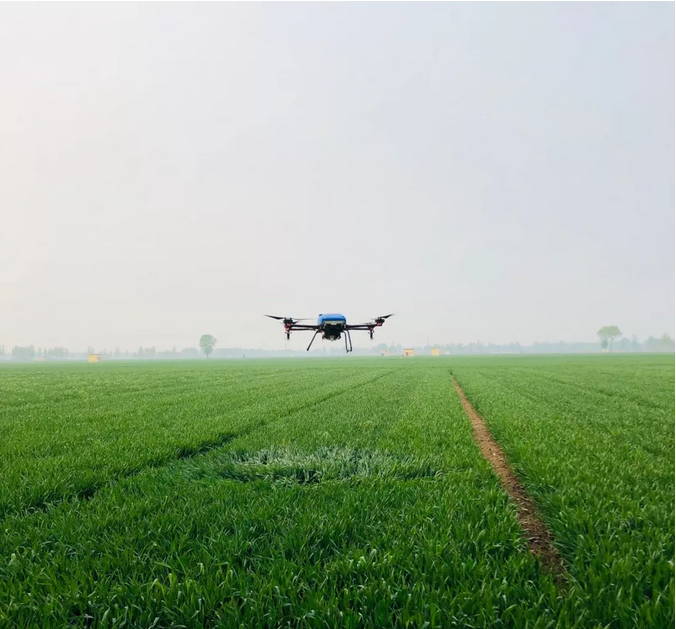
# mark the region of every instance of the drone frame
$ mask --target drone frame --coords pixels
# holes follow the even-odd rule
[[[267,317],[282,321],[285,329],[286,339],[290,340],[291,331],[313,331],[314,333],[306,351],[309,351],[317,335],[325,330],[326,324],[297,324],[307,319],[296,319],[289,317],[282,317],[270,315],[265,315]],[[353,348],[350,331],[369,331],[369,339],[373,340],[375,328],[383,325],[386,319],[392,316],[392,314],[386,315],[374,318],[372,322],[352,325],[346,323],[342,324],[340,334],[345,334],[345,345],[346,353],[352,352]]]

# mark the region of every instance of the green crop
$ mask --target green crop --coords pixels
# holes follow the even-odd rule
[[[69,497],[87,497],[108,481],[178,458],[188,457],[224,444],[238,435],[275,418],[318,403],[353,387],[363,386],[387,373],[389,369],[337,369],[333,378],[328,379],[308,365],[283,369],[257,365],[235,367],[222,363],[216,367],[167,363],[158,369],[126,364],[98,365],[95,372],[90,365],[67,366],[44,365],[44,370],[21,369],[0,371],[3,401],[0,411],[0,458],[4,463],[0,471],[0,515],[43,507]]]
[[[475,407],[482,414],[541,509],[568,564],[571,581],[587,626],[640,627],[665,627],[674,625],[674,356],[664,357],[613,357],[519,360],[515,359],[456,361],[452,370]]]
[[[673,615],[673,443],[673,391],[665,387],[674,363],[645,358],[633,361],[580,359],[581,371],[562,359],[424,360],[370,359],[39,366],[0,368],[0,502],[3,510],[0,538],[0,627],[538,627],[623,627],[640,618],[643,626],[660,626]],[[559,589],[527,550],[512,505],[473,440],[470,426],[451,383],[452,370],[491,425],[550,523],[569,569],[569,585]],[[574,409],[585,408],[589,435],[601,432],[619,408],[640,409],[601,438],[577,451],[557,433],[573,422]],[[605,517],[614,527],[619,512],[628,520],[614,537],[595,524]],[[620,467],[607,462],[628,438],[634,446]],[[592,480],[595,464],[620,479],[625,489],[616,490],[608,478]],[[551,410],[535,423],[527,418],[533,402]],[[640,512],[628,511],[629,495],[643,490]],[[619,392],[625,401],[602,403],[606,389]],[[632,567],[635,589],[627,588],[626,567]],[[631,371],[641,386],[622,386]],[[637,603],[637,587],[644,588],[644,605]],[[600,511],[617,498],[616,511]],[[510,382],[525,383],[518,395]],[[604,500],[585,496],[596,490]]]

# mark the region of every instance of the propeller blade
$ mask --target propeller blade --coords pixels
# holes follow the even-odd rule
[[[287,317],[283,317],[279,316],[269,315],[264,315],[264,316],[277,320],[281,320],[285,323],[291,324],[292,325],[299,322],[300,321],[309,320],[309,318],[293,319],[295,318]]]
[[[392,313],[390,314],[374,318],[377,320],[378,319],[386,319],[394,315],[394,313]]]

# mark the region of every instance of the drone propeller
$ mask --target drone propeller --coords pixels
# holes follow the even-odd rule
[[[385,320],[392,316],[393,316],[394,312],[390,314],[386,315],[375,318],[373,320],[377,326],[381,326],[384,324]]]
[[[300,321],[307,320],[309,319],[295,319],[288,317],[283,317],[279,316],[269,315],[265,314],[264,316],[274,319],[283,321],[285,325],[293,325]]]

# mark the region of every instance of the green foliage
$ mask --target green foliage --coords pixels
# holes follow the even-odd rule
[[[617,326],[611,325],[613,326],[605,326],[599,329],[597,335],[601,340],[601,344],[604,350],[610,345],[610,349],[612,352],[612,344],[614,339],[621,336],[621,332]]]
[[[207,357],[207,359],[212,352],[217,342],[216,338],[209,334],[205,334],[201,336],[199,343],[200,347]]]
[[[29,346],[17,346],[13,347],[12,352],[12,356],[13,360],[20,361],[27,361],[34,360],[36,356],[36,353],[33,345]]]
[[[674,352],[675,348],[674,340],[669,335],[665,333],[658,339],[651,336],[645,343],[645,349],[649,352]]]
[[[129,467],[144,450],[116,443],[121,415],[112,422],[118,430],[110,433],[110,421],[88,426],[104,444],[96,460],[111,452],[105,483],[100,479],[86,492],[34,512],[16,511],[5,518],[0,546],[0,574],[6,587],[0,588],[0,625],[51,627],[74,626],[141,626],[232,627],[369,627],[446,626],[450,617],[462,626],[546,626],[556,614],[557,591],[522,544],[513,509],[472,440],[471,429],[449,382],[448,370],[383,368],[381,362],[313,362],[237,367],[218,364],[153,371],[101,365],[110,373],[79,372],[75,391],[89,390],[102,403],[110,379],[115,380],[116,404],[128,397],[157,417],[177,405],[185,410],[160,429],[135,431],[135,421],[124,428],[147,446],[161,443],[171,435],[184,440],[189,426],[201,432],[203,422],[223,436],[219,445],[209,441],[205,431],[199,439],[212,449],[168,450],[162,464],[152,458],[132,475]],[[204,411],[229,391],[238,406],[221,405],[205,422]],[[68,479],[72,472],[51,468],[52,480]],[[86,455],[85,448],[61,458],[61,463]],[[192,410],[191,404],[205,396],[209,402]],[[59,380],[62,387],[75,376],[72,372]],[[9,484],[22,496],[19,478]],[[122,459],[120,467],[112,468],[113,455]],[[159,392],[156,380],[169,386]]]
[[[673,613],[673,388],[673,359],[661,358],[545,359],[295,360],[127,363],[15,365],[1,366],[0,447],[0,627],[429,627],[485,627],[542,628],[666,626]],[[502,441],[552,527],[570,570],[568,590],[561,593],[524,546],[513,507],[473,441],[471,427],[450,382],[451,368]]]
[[[348,368],[337,369],[331,379],[314,370],[311,363],[280,371],[269,366],[216,364],[213,369],[193,363],[169,362],[147,367],[120,363],[101,364],[102,370],[95,372],[86,364],[60,365],[41,365],[39,370],[0,371],[3,403],[0,407],[0,430],[10,437],[0,440],[0,514],[38,508],[73,497],[86,496],[113,478],[136,473],[146,468],[161,465],[178,456],[188,456],[222,444],[240,433],[305,404],[311,404],[384,373],[382,369],[367,372]]]
[[[665,627],[674,625],[674,358],[670,357],[640,357],[622,356],[600,365],[599,358],[580,358],[536,360],[492,359],[460,362],[452,369],[473,404],[484,416],[496,438],[502,443],[513,465],[541,507],[570,570],[584,626],[641,627]]]
[[[133,357],[139,359],[156,359],[156,349],[154,346],[145,348],[140,346],[137,352],[133,354]]]
[[[49,349],[45,349],[43,353],[44,358],[48,359],[57,360],[62,360],[66,358],[68,354],[68,349],[61,347],[56,347]]]

